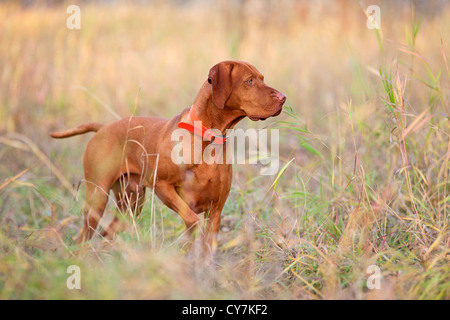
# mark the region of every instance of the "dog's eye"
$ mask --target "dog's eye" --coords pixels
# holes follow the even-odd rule
[[[253,79],[251,78],[245,82],[246,84],[251,85],[252,85],[253,81]]]

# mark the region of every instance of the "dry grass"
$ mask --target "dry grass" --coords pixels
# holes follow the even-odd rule
[[[82,5],[82,29],[74,32],[65,28],[65,6],[25,9],[10,3],[0,4],[0,184],[0,298],[177,298],[358,299],[449,299],[449,160],[450,156],[449,95],[450,8],[434,1],[433,9],[381,3],[382,33],[367,29],[363,8],[340,1],[314,6],[301,2],[266,3],[250,1],[241,8],[222,2],[211,4],[196,1],[183,5],[164,4],[115,6]],[[170,116],[191,104],[210,67],[225,58],[252,62],[265,76],[268,83],[288,95],[288,105],[280,118],[256,124],[245,120],[239,126],[280,127],[282,165],[290,163],[278,177],[258,176],[258,166],[236,166],[233,188],[224,211],[216,266],[208,267],[179,248],[177,240],[184,228],[180,218],[157,201],[147,200],[143,215],[112,244],[96,238],[83,258],[75,257],[72,238],[80,228],[83,187],[77,192],[75,186],[82,178],[81,156],[89,136],[57,141],[49,139],[49,132],[90,121],[109,122],[117,115]],[[66,268],[75,263],[82,269],[82,291],[66,289]],[[369,290],[366,285],[369,265],[379,265],[383,276],[380,290]]]

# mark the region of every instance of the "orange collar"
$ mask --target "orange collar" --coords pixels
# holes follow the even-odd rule
[[[203,125],[200,126],[195,124],[201,122],[201,121],[196,114],[193,106],[191,106],[190,111],[190,116],[191,120],[194,124],[194,125],[187,123],[183,122],[179,122],[178,125],[179,128],[185,129],[193,133],[201,136],[208,141],[215,144],[223,144],[226,142],[227,136],[219,135],[214,135],[210,128]]]

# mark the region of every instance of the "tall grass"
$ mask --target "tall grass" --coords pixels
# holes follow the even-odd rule
[[[448,63],[450,15],[448,6],[435,6],[435,12],[407,5],[382,4],[382,31],[367,29],[364,8],[343,1],[314,6],[301,2],[266,3],[253,1],[238,7],[225,3],[218,5],[199,2],[183,5],[155,3],[151,5],[122,5],[118,7],[82,4],[82,29],[74,32],[65,28],[65,6],[24,9],[12,3],[0,4],[0,145],[0,298],[164,298],[373,299],[450,299],[449,246],[449,103],[450,75]],[[232,191],[224,209],[216,263],[209,267],[179,246],[184,224],[179,217],[150,195],[140,218],[124,217],[131,226],[112,243],[97,237],[83,254],[77,254],[72,238],[81,226],[83,193],[81,156],[89,136],[53,141],[48,138],[48,132],[90,121],[106,122],[115,120],[115,115],[171,116],[191,104],[210,67],[219,61],[232,58],[251,62],[264,74],[268,83],[289,96],[283,116],[256,124],[245,120],[239,126],[280,128],[282,165],[278,174],[272,177],[258,176],[258,166],[235,166]],[[82,290],[66,289],[67,266],[77,264],[82,269]],[[380,290],[367,288],[368,266],[377,265],[383,274]],[[115,214],[113,202],[106,211]]]

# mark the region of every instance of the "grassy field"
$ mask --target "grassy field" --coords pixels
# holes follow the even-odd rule
[[[364,9],[372,3],[325,1],[320,3],[247,1],[240,5],[226,2],[192,2],[172,4],[157,1],[148,5],[109,5],[81,4],[81,30],[66,29],[66,4],[47,7],[21,7],[11,1],[0,4],[0,299],[141,299],[450,299],[449,167],[450,149],[450,8],[437,1],[416,5],[386,1],[381,3],[381,30],[368,29]],[[232,59],[249,61],[264,74],[267,83],[288,95],[285,112],[277,118],[255,123],[244,119],[237,127],[280,128],[282,170],[275,176],[260,176],[258,165],[235,165],[233,187],[224,210],[215,266],[206,266],[192,254],[186,254],[177,243],[185,227],[180,217],[161,204],[157,198],[147,197],[143,213],[111,244],[96,236],[83,256],[77,256],[73,238],[80,228],[85,186],[75,187],[83,179],[82,155],[90,134],[60,141],[50,139],[49,132],[91,121],[106,123],[130,115],[170,117],[192,103],[211,66],[220,61]],[[78,265],[81,269],[81,290],[67,290],[67,266]],[[380,289],[368,289],[371,264],[379,268],[382,276]],[[114,203],[109,203],[108,214],[115,214]]]

